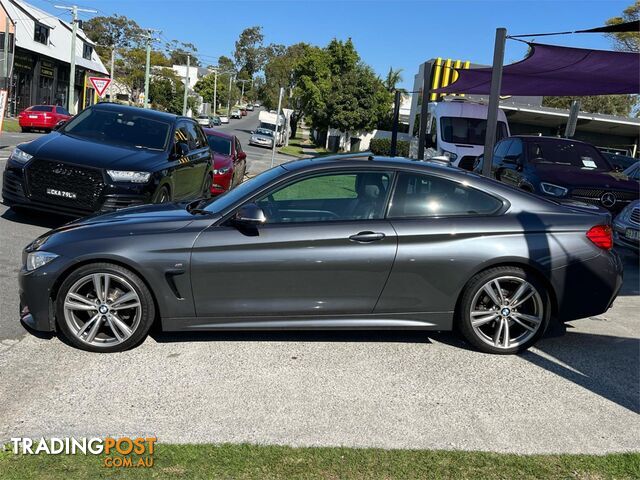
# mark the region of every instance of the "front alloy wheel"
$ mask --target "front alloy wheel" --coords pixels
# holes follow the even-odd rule
[[[117,265],[103,264],[96,264],[82,267],[71,274],[62,285],[58,299],[57,319],[62,330],[70,342],[80,348],[92,351],[119,351],[124,350],[136,344],[145,337],[153,320],[154,310],[150,293],[142,281],[133,273]]]
[[[501,267],[480,274],[472,279],[463,297],[462,303],[464,307],[461,329],[467,340],[483,351],[491,353],[513,353],[529,348],[544,332],[549,321],[548,303],[546,290],[536,279],[532,278],[519,268]]]

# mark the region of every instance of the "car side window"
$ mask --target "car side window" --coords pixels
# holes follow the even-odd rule
[[[399,175],[387,218],[429,217],[489,215],[496,212],[502,207],[502,202],[494,197],[469,186],[435,176],[415,173],[402,172]]]
[[[192,149],[190,139],[189,140],[190,135],[188,127],[188,122],[182,121],[177,124],[175,132],[175,145],[182,143],[187,145],[190,151]]]
[[[56,109],[56,113],[68,116],[69,114],[67,110],[60,106],[57,106]]]
[[[391,183],[391,174],[387,172],[371,171],[367,172],[329,173],[307,177],[284,186],[261,197],[255,202],[264,210],[268,223],[294,223],[375,219],[383,218],[388,190]]]

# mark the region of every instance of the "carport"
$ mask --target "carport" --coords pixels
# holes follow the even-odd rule
[[[431,92],[440,93],[489,94],[488,117],[484,153],[485,160],[483,174],[488,175],[493,155],[500,95],[582,96],[590,95],[639,94],[640,90],[640,56],[636,53],[577,48],[528,42],[529,52],[523,60],[503,67],[506,38],[521,42],[523,37],[585,33],[637,32],[640,27],[640,20],[621,24],[575,31],[507,36],[506,28],[496,28],[493,68],[457,69],[458,77],[454,83]],[[422,159],[427,122],[421,122],[417,157]],[[573,108],[570,123],[578,121],[578,108]],[[425,96],[430,92],[426,80],[423,89]],[[426,110],[427,100],[422,102],[422,108]],[[420,117],[426,118],[425,110]]]

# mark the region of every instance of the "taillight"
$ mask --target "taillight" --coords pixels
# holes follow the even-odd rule
[[[607,250],[610,250],[613,246],[613,238],[612,229],[607,225],[598,225],[591,228],[587,233],[587,238],[600,248]]]

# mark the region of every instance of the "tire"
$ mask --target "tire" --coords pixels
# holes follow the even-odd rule
[[[171,197],[170,192],[167,186],[164,186],[159,189],[156,192],[153,197],[153,203],[157,204],[166,203],[170,201],[171,201]]]
[[[464,338],[480,351],[496,354],[513,354],[526,350],[542,337],[549,323],[551,309],[549,295],[544,284],[535,277],[521,268],[508,266],[488,269],[472,277],[463,291],[457,314],[457,325]]]
[[[26,127],[21,127],[21,132],[24,133],[28,133],[32,130],[30,128]]]
[[[107,263],[95,263],[80,267],[71,273],[64,281],[59,290],[56,301],[56,318],[59,329],[73,346],[86,351],[106,353],[124,351],[136,346],[144,340],[155,319],[155,305],[151,293],[139,276],[127,269],[118,265]],[[96,293],[95,277],[101,290],[107,287],[107,295]],[[107,306],[105,312],[101,309]],[[104,281],[108,276],[109,282]]]

